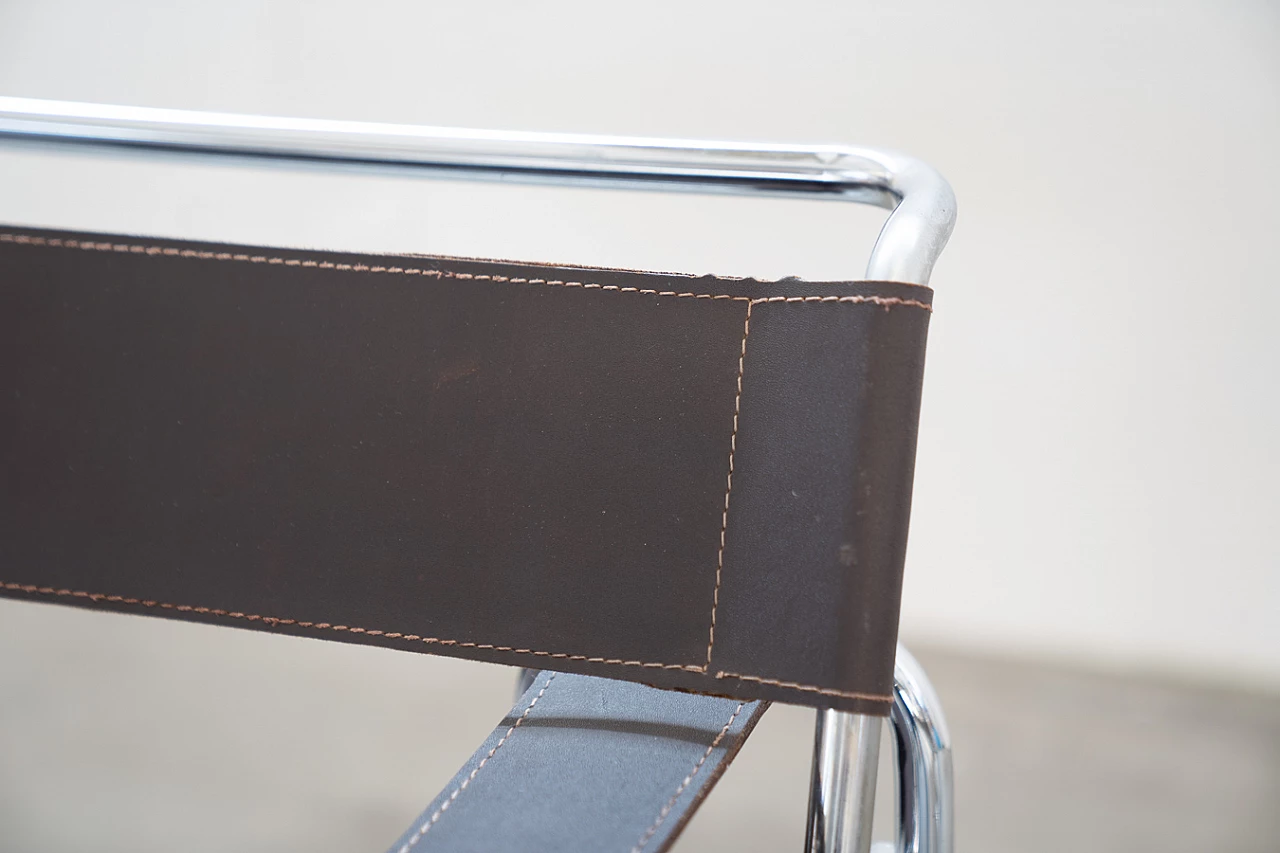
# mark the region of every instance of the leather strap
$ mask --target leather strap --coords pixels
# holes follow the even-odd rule
[[[446,787],[391,847],[388,853],[464,853],[513,850],[555,853],[656,853],[668,849],[736,754],[769,703],[690,695],[595,677],[545,672],[539,673],[509,713]]]
[[[662,687],[881,713],[889,707],[930,290],[906,284],[770,282],[410,256],[377,257],[0,228],[0,502],[0,592],[9,595],[633,680]]]

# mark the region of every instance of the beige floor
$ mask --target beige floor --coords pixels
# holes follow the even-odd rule
[[[0,601],[0,851],[379,851],[396,836],[502,714],[511,698],[511,670],[353,646]],[[918,650],[945,703],[956,745],[959,851],[971,851],[1278,851],[1280,838],[1280,697],[1254,695]],[[683,851],[799,850],[803,826],[812,719],[809,712],[775,706],[680,843]]]

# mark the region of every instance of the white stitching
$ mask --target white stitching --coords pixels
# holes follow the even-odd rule
[[[733,679],[830,696],[880,702],[893,702],[893,697],[886,695],[871,693],[839,690],[756,676],[721,671],[716,673],[716,679]]]
[[[180,605],[117,595],[111,595],[0,581],[0,588],[34,594],[77,597],[93,601],[125,604],[263,623],[272,626],[293,626],[310,629],[327,630],[427,644],[498,651],[599,664],[636,666],[646,668],[686,671],[705,674],[705,668],[700,666],[658,663],[552,652],[485,643],[426,637],[413,634],[267,616],[200,606]]]
[[[753,302],[749,302],[745,316],[736,383],[736,389],[727,476],[714,586],[705,670],[709,670],[713,651],[718,603],[721,584],[730,498],[732,488],[734,468],[734,458],[738,430],[746,347],[749,334]]]
[[[108,595],[0,581],[0,589],[34,594],[77,597],[97,602],[118,603],[250,621],[257,621],[270,626],[288,625],[311,629],[332,630],[383,638],[525,654],[609,665],[625,665],[686,671],[706,676],[707,668],[700,666],[655,663],[547,652],[503,646],[446,640],[402,633],[263,616],[213,608],[174,604],[117,595]],[[892,702],[892,696],[878,694],[844,691],[724,671],[715,674],[716,679],[735,679],[826,695],[880,702]]]
[[[134,244],[118,244],[5,233],[0,233],[0,242],[91,251],[138,253],[150,256],[162,255],[193,259],[304,266],[327,270],[369,272],[383,274],[419,275],[466,280],[479,280],[548,286],[572,287],[622,293],[745,302],[755,304],[774,302],[809,303],[877,304],[888,309],[895,306],[914,307],[932,312],[931,305],[918,300],[878,296],[844,296],[770,297],[758,298],[706,293],[667,291],[572,281],[521,278],[425,269],[375,266],[239,254]]]
[[[640,853],[669,815],[676,802],[727,733],[735,720],[745,706],[746,702],[740,702],[727,722],[714,739],[686,777],[682,781],[670,799],[660,811],[652,824],[632,849],[631,853]]]
[[[406,853],[421,840],[442,815],[475,778],[479,772],[521,725],[555,679],[557,674],[553,672],[537,695],[533,698],[520,716],[498,742],[430,817],[400,849],[398,853]]]

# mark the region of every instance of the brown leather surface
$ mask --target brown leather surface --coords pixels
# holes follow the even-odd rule
[[[930,290],[894,283],[765,282],[412,256],[379,257],[3,228],[0,237],[0,593],[8,596],[151,614],[639,681],[667,688],[884,713],[888,712]]]

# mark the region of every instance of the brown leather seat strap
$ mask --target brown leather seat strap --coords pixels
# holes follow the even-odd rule
[[[658,853],[669,848],[738,752],[769,703],[693,695],[589,676],[541,672],[486,740],[387,853],[464,853],[477,850],[564,853]]]

